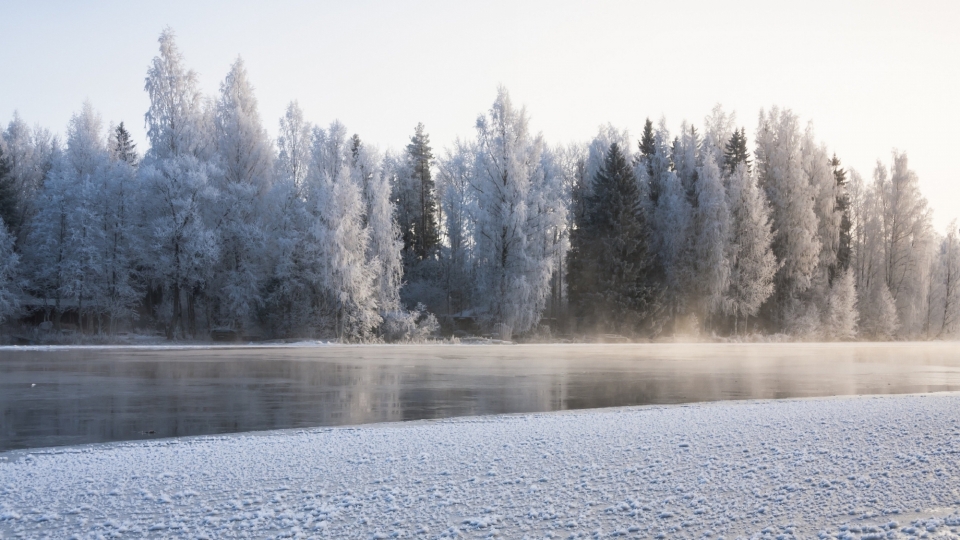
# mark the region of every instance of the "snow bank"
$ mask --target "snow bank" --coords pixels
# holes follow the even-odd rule
[[[628,538],[958,538],[960,518],[960,394],[741,402],[466,418],[439,421],[149,441],[0,454],[0,537],[188,537],[192,538],[279,537],[378,538],[586,538],[620,536]]]

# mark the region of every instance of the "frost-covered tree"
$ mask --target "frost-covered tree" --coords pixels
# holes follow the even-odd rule
[[[317,246],[307,242],[314,220],[307,203],[312,192],[307,182],[311,160],[312,126],[305,119],[298,103],[294,101],[289,104],[283,117],[279,120],[278,156],[275,162],[274,182],[265,202],[266,230],[271,241],[266,242],[265,258],[269,266],[262,291],[264,311],[262,322],[269,332],[281,336],[312,336],[319,325],[317,300],[319,296],[320,279],[316,274]]]
[[[216,155],[221,175],[219,184],[220,194],[214,218],[220,242],[220,260],[214,275],[214,288],[217,307],[217,322],[242,329],[249,324],[260,303],[260,286],[265,271],[262,257],[265,241],[261,219],[263,196],[269,188],[273,166],[273,147],[260,121],[257,103],[242,60],[238,57],[221,85],[216,107]]]
[[[906,335],[914,335],[920,331],[925,311],[923,291],[927,288],[923,278],[928,275],[927,269],[933,241],[931,224],[932,214],[920,190],[918,177],[908,166],[906,153],[894,152],[892,166],[888,169],[878,162],[874,178],[874,188],[878,195],[882,239],[883,273],[889,292],[896,304],[901,331]]]
[[[144,85],[151,102],[145,117],[150,146],[140,170],[144,196],[152,204],[146,205],[143,218],[149,247],[144,268],[152,289],[162,293],[163,301],[154,308],[170,339],[188,334],[196,335],[197,304],[204,297],[211,267],[220,254],[216,233],[207,222],[209,216],[207,211],[215,207],[219,194],[211,179],[222,175],[217,167],[209,161],[210,129],[214,107],[206,106],[197,87],[197,74],[186,68],[171,29],[165,29],[159,38],[160,54],[152,60]]]
[[[276,178],[289,180],[297,190],[301,189],[307,176],[310,161],[312,126],[305,120],[298,102],[294,101],[289,104],[285,113],[279,123],[279,133],[277,141],[278,153],[276,164]]]
[[[31,276],[31,288],[38,296],[53,300],[54,326],[59,329],[61,316],[68,302],[79,314],[81,332],[88,316],[101,314],[105,282],[102,255],[105,240],[100,203],[105,196],[98,184],[108,162],[108,153],[105,145],[100,118],[88,101],[69,121],[66,151],[56,153],[53,166],[47,175],[37,198],[37,209],[27,224],[28,234],[24,252],[25,262]]]
[[[402,241],[395,214],[395,207],[391,199],[391,172],[384,168],[384,163],[397,163],[394,159],[383,160],[375,148],[368,145],[360,146],[354,155],[353,170],[356,182],[363,181],[368,189],[364,192],[365,224],[370,241],[367,254],[367,263],[374,274],[374,295],[377,307],[381,314],[397,312],[400,308],[400,288],[404,270],[401,258]]]
[[[198,88],[197,74],[185,66],[182,54],[176,45],[174,32],[168,27],[159,36],[160,53],[150,64],[144,86],[150,98],[150,105],[145,117],[150,148],[149,153],[156,159],[170,158],[190,154],[197,156],[201,153],[204,142],[203,98]]]
[[[52,158],[58,142],[48,131],[39,127],[31,129],[18,113],[14,112],[13,116],[0,138],[0,144],[3,148],[16,201],[16,210],[14,216],[6,224],[18,245],[24,239],[25,233],[22,229],[36,207],[33,202],[42,185],[45,175],[52,165]]]
[[[695,185],[697,204],[694,214],[694,231],[693,248],[697,291],[704,315],[709,316],[719,314],[727,309],[726,303],[731,276],[732,256],[731,236],[733,231],[732,220],[720,171],[713,152],[707,152],[702,165],[697,172],[697,181]]]
[[[538,323],[547,298],[554,257],[546,242],[548,214],[557,208],[553,200],[553,179],[547,176],[544,166],[544,143],[541,136],[530,135],[525,109],[514,109],[506,90],[501,87],[489,114],[477,119],[478,146],[474,180],[472,186],[477,195],[477,228],[476,243],[480,309],[488,323],[495,325],[503,337],[529,330]]]
[[[808,313],[808,309],[799,305],[804,302],[800,296],[810,288],[818,265],[821,243],[818,237],[818,224],[815,208],[816,189],[812,187],[803,167],[802,139],[796,115],[789,110],[774,107],[769,112],[761,111],[756,140],[756,166],[760,183],[772,207],[771,214],[774,232],[773,251],[780,265],[775,278],[775,294],[771,299],[772,317],[780,327],[789,330],[796,313]]]
[[[472,181],[475,176],[476,154],[475,146],[458,139],[438,162],[437,190],[439,196],[445,239],[442,243],[440,261],[442,287],[445,293],[445,311],[449,314],[461,313],[472,305],[475,282],[475,266],[476,202],[477,193],[472,189]]]
[[[825,338],[833,340],[847,340],[852,339],[856,336],[858,319],[857,304],[857,296],[853,272],[849,270],[843,270],[833,281],[827,299],[827,304],[824,315],[823,327]]]
[[[747,328],[749,318],[757,315],[762,304],[770,297],[774,289],[773,279],[779,266],[772,250],[773,235],[770,220],[770,210],[765,194],[758,186],[756,177],[745,162],[740,162],[729,177],[727,197],[732,219],[732,248],[730,284],[726,305],[728,312],[734,319],[734,332],[738,333],[743,320],[743,328]]]
[[[315,242],[318,249],[314,254],[322,297],[320,310],[332,316],[333,329],[339,339],[350,340],[364,340],[370,338],[374,330],[381,322],[374,289],[375,271],[367,260],[370,241],[369,231],[365,226],[365,204],[362,187],[350,170],[352,158],[344,126],[335,121],[327,130],[315,128],[311,166],[308,178],[311,190],[309,205],[315,221],[308,234],[308,242]]]
[[[949,227],[947,235],[941,240],[936,266],[937,270],[936,277],[938,285],[939,293],[935,306],[940,324],[930,332],[940,338],[946,338],[956,336],[960,327],[960,240],[958,236],[957,221],[952,221]]]

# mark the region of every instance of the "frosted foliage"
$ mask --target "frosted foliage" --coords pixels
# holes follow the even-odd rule
[[[772,235],[767,201],[763,191],[759,189],[756,178],[744,164],[740,164],[728,180],[728,197],[732,218],[733,253],[728,304],[729,313],[737,320],[756,315],[761,305],[773,292],[773,281],[778,265],[772,251]]]
[[[362,187],[350,170],[350,151],[346,144],[346,130],[342,124],[335,122],[326,131],[318,128],[314,131],[313,155],[309,181],[312,191],[312,203],[316,221],[312,226],[311,240],[317,242],[321,284],[332,303],[331,307],[335,317],[335,330],[339,339],[362,340],[368,338],[381,321],[374,291],[375,269],[368,263],[367,256],[370,243],[370,232],[364,225],[365,204],[362,195]]]
[[[476,163],[475,151],[473,147],[459,140],[438,162],[437,189],[443,225],[441,229],[445,235],[442,250],[441,262],[444,270],[444,284],[450,304],[447,308],[454,313],[461,312],[470,302],[475,282],[474,277],[474,242],[476,227],[475,217],[477,192],[473,189],[474,167]]]
[[[958,236],[957,222],[953,221],[949,226],[948,234],[942,239],[937,259],[935,279],[937,295],[931,300],[931,307],[934,312],[934,320],[940,323],[929,330],[939,338],[956,337],[960,328],[960,240]]]
[[[250,184],[262,192],[268,186],[273,165],[273,148],[266,132],[261,123],[256,100],[242,59],[238,58],[220,87],[220,94],[216,107],[217,148],[224,177],[227,183]]]
[[[145,116],[151,155],[156,158],[165,158],[188,153],[199,153],[204,139],[202,98],[198,88],[197,74],[185,67],[182,55],[176,45],[174,32],[167,27],[161,34],[158,40],[160,44],[160,55],[152,60],[145,82],[145,87],[150,99],[150,106]]]
[[[862,292],[860,296],[860,326],[861,334],[871,339],[889,339],[894,336],[899,326],[895,301],[892,295],[884,282],[879,279],[870,284],[868,289]]]
[[[736,115],[733,113],[726,113],[720,104],[715,105],[710,114],[704,120],[704,128],[705,128],[701,151],[704,155],[711,154],[718,166],[722,163],[724,147],[731,137],[735,129],[736,121]]]
[[[251,319],[254,311],[261,303],[260,294],[264,245],[263,225],[260,219],[263,201],[262,197],[269,187],[273,170],[273,147],[260,121],[256,100],[242,60],[237,59],[222,84],[216,106],[215,124],[217,159],[219,167],[221,188],[214,219],[221,244],[221,257],[213,278],[213,289],[219,306],[218,323],[239,328],[245,327]]]
[[[657,253],[665,274],[667,288],[675,310],[683,311],[687,292],[692,281],[690,245],[693,229],[693,211],[679,178],[671,170],[662,174],[660,197],[654,213],[654,219],[658,233],[658,246]]]
[[[115,281],[109,272],[116,271],[115,263],[106,256],[111,252],[109,223],[113,216],[109,205],[113,202],[110,178],[112,166],[105,144],[100,118],[89,103],[85,103],[80,113],[73,115],[68,126],[66,150],[55,154],[42,188],[36,199],[37,209],[27,225],[27,241],[24,246],[24,263],[30,271],[32,289],[46,298],[52,299],[57,311],[55,323],[59,324],[58,318],[63,302],[69,301],[81,315],[116,314],[108,297],[114,290],[110,287]]]
[[[72,116],[69,123],[67,139],[67,149],[66,156],[75,175],[79,178],[92,176],[98,167],[102,167],[107,151],[103,131],[103,125],[100,115],[96,113],[89,100],[83,104],[81,112]]]
[[[696,280],[705,312],[709,314],[717,313],[726,308],[725,302],[731,274],[731,217],[719,169],[713,154],[706,154],[703,166],[699,168],[697,187],[697,206],[695,216],[696,235],[694,249],[696,269]]]
[[[813,129],[811,124],[807,129],[804,135],[802,151],[803,168],[814,197],[814,210],[817,217],[818,229],[818,237],[821,243],[821,249],[818,260],[819,265],[824,268],[835,264],[839,242],[841,212],[837,208],[838,187],[832,168],[829,155],[825,146],[816,143]]]
[[[390,199],[391,189],[389,177],[381,164],[383,162],[376,151],[365,145],[361,149],[358,158],[362,171],[368,171],[366,208],[367,216],[366,220],[370,238],[367,259],[375,274],[373,287],[377,306],[381,313],[399,310],[399,292],[403,270],[401,258],[401,250],[403,246],[393,204]]]
[[[525,110],[514,108],[505,89],[501,88],[490,112],[477,120],[478,144],[473,188],[477,194],[477,228],[476,243],[481,306],[487,320],[499,326],[498,330],[504,337],[530,329],[538,322],[549,291],[549,280],[554,259],[543,244],[549,212],[556,207],[551,205],[553,179],[548,177],[543,166],[544,143],[540,136],[534,137],[529,133]]]
[[[828,340],[846,340],[853,339],[857,333],[858,314],[857,309],[857,296],[853,272],[848,269],[838,275],[829,291],[828,302],[823,323],[823,332]]]
[[[311,143],[311,126],[305,119],[298,103],[295,101],[290,103],[284,115],[279,121],[279,134],[277,142],[278,156],[276,163],[276,174],[278,178],[289,179],[298,190],[302,189],[309,167]]]
[[[772,207],[772,219],[774,232],[773,251],[781,265],[776,277],[776,286],[783,310],[787,305],[786,299],[795,298],[809,287],[819,259],[821,243],[817,236],[818,224],[814,206],[816,193],[803,169],[802,143],[797,118],[792,112],[775,107],[768,113],[761,111],[756,138],[756,164],[760,183]]]
[[[48,163],[51,158],[54,143],[48,131],[40,128],[31,129],[18,113],[14,112],[13,116],[2,134],[3,153],[9,167],[15,191],[18,197],[17,224],[8,223],[7,227],[12,231],[15,225],[20,225],[27,219],[32,201],[41,187]]]
[[[14,239],[0,218],[0,324],[4,323],[7,319],[16,313],[19,306],[18,297],[18,276],[19,256],[13,249]]]
[[[931,220],[931,211],[919,188],[919,181],[915,173],[909,169],[906,153],[893,152],[893,162],[889,171],[879,163],[875,171],[875,189],[879,195],[883,244],[883,274],[889,291],[897,305],[897,311],[901,329],[905,335],[914,335],[920,331],[925,312],[923,292],[928,288],[923,279],[929,274],[927,267],[931,263],[930,254],[933,242]]]
[[[152,279],[163,287],[169,305],[164,306],[163,317],[169,333],[176,337],[184,332],[181,308],[183,297],[188,291],[202,287],[208,282],[211,265],[219,258],[219,239],[214,231],[205,225],[203,209],[214,204],[220,193],[208,181],[211,171],[208,165],[189,155],[182,155],[141,168],[141,180],[146,196],[154,203],[147,206],[144,212],[147,243],[146,269]]]

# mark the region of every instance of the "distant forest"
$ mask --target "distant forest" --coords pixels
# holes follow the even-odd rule
[[[162,333],[170,339],[206,339],[215,331],[265,338],[327,338],[353,342],[418,341],[435,336],[489,335],[503,339],[575,339],[604,333],[634,339],[700,335],[748,339],[774,335],[798,339],[955,339],[960,328],[960,245],[955,222],[943,235],[933,230],[929,208],[905,153],[895,152],[866,179],[843,165],[788,108],[763,110],[752,134],[718,106],[699,128],[685,122],[676,134],[648,120],[638,140],[609,125],[588,142],[554,147],[529,129],[527,113],[501,87],[490,110],[476,118],[475,135],[436,152],[423,125],[417,125],[403,150],[381,152],[337,121],[325,127],[309,124],[294,100],[280,120],[278,138],[267,137],[243,62],[237,59],[214,97],[200,94],[196,73],[187,68],[171,30],[159,36],[160,52],[148,66],[144,87],[151,101],[145,116],[149,146],[140,154],[123,122],[106,127],[89,102],[69,120],[65,141],[13,114],[0,143],[0,317],[8,333],[27,331],[57,336],[66,331],[103,336],[124,332]]]

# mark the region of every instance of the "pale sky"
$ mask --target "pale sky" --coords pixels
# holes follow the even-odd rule
[[[493,103],[498,83],[507,86],[515,103],[526,105],[533,128],[553,144],[589,140],[601,124],[611,123],[638,136],[645,118],[665,117],[674,132],[684,118],[699,126],[716,103],[735,113],[752,140],[759,110],[776,104],[794,110],[845,164],[871,179],[877,158],[888,162],[892,148],[905,150],[935,211],[935,224],[939,231],[960,214],[960,1],[886,1],[718,2],[425,1],[253,2],[230,1],[96,2],[7,2],[0,14],[0,122],[5,126],[16,109],[26,121],[62,134],[71,114],[88,98],[107,123],[125,121],[145,151],[143,116],[149,103],[142,86],[149,62],[158,52],[157,36],[166,25],[173,28],[187,65],[199,73],[202,90],[213,95],[235,58],[242,55],[256,90],[263,122],[272,137],[287,103],[297,98],[310,121],[324,125],[337,118],[365,141],[383,149],[404,147],[417,122],[424,122],[438,154],[457,137],[473,138],[475,118]]]

